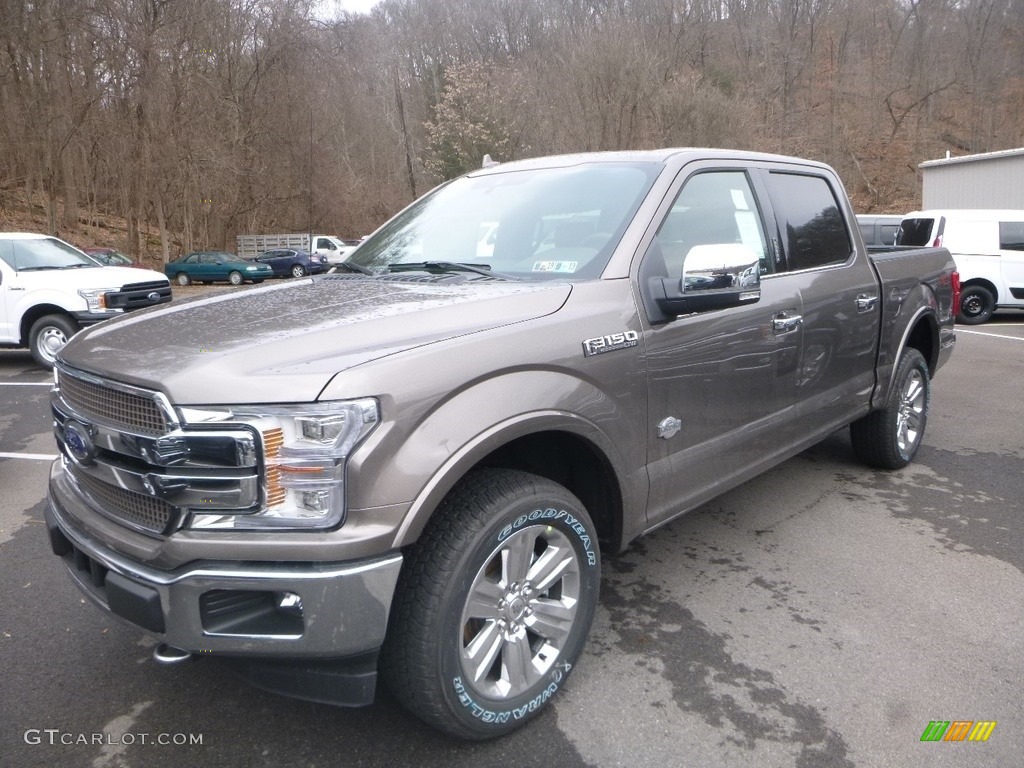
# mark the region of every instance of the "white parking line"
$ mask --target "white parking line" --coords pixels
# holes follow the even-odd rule
[[[18,453],[0,452],[0,459],[8,458],[9,459],[18,459],[39,460],[52,461],[59,457],[57,455],[30,453]]]
[[[52,382],[0,382],[0,386],[38,386],[51,387],[53,386]]]
[[[1024,341],[1024,338],[999,334],[976,331],[965,330],[957,328],[956,333],[958,334],[962,333],[983,336],[998,338],[1017,341]]]

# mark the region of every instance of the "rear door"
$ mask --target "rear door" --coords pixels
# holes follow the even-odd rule
[[[671,202],[659,217],[658,230],[639,267],[640,294],[652,279],[680,279],[688,262],[708,255],[708,246],[726,253],[744,246],[761,263],[760,300],[739,306],[660,320],[644,301],[650,326],[645,332],[649,395],[648,453],[651,487],[648,522],[656,524],[719,493],[722,485],[749,476],[792,443],[790,425],[801,336],[799,296],[782,281],[769,279],[775,266],[761,202],[755,195],[749,172],[741,165],[716,162],[689,165],[673,187]],[[756,290],[758,275],[748,275],[751,288]]]
[[[797,427],[799,434],[810,437],[849,423],[866,410],[875,381],[875,365],[880,326],[881,292],[866,252],[861,252],[846,222],[854,220],[839,180],[828,172],[806,166],[779,166],[764,171],[761,177],[771,199],[777,231],[784,258],[784,280],[801,297],[803,338],[796,377]]]

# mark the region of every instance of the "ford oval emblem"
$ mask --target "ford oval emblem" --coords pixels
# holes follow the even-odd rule
[[[149,293],[147,297],[151,302],[155,302],[159,301],[161,297],[159,293],[154,291],[154,292]]]
[[[63,427],[63,435],[65,444],[72,458],[83,464],[90,464],[96,453],[96,448],[89,433],[89,428],[77,421],[70,420]]]

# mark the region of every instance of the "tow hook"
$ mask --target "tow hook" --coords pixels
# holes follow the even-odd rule
[[[184,662],[190,660],[194,655],[190,652],[162,643],[153,650],[153,659],[159,664],[169,666]]]

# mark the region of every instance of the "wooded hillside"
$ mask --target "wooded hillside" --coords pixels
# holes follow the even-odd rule
[[[906,211],[919,204],[918,162],[943,156],[1024,146],[1024,0],[383,0],[369,16],[325,17],[321,4],[299,0],[0,0],[0,224],[18,200],[41,199],[50,232],[75,233],[102,214],[118,214],[128,221],[122,247],[134,254],[145,248],[141,231],[158,232],[163,258],[196,248],[232,246],[235,233],[308,230],[359,237],[438,181],[477,166],[485,152],[498,161],[558,152],[670,146],[738,147],[806,156],[835,165],[860,211]]]

